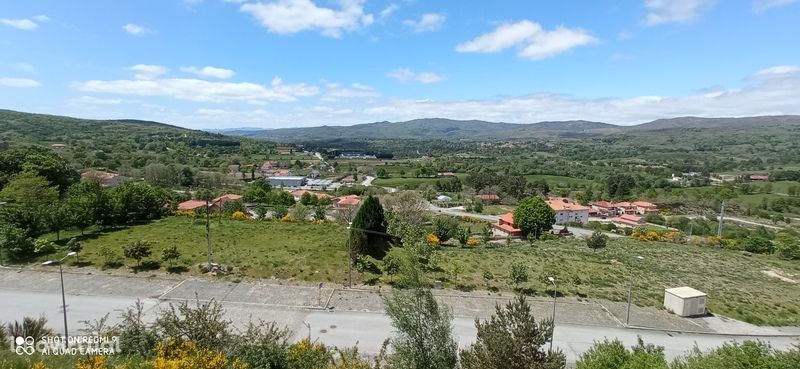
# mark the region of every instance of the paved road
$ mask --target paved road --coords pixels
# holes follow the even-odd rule
[[[358,346],[360,351],[367,354],[376,354],[380,351],[383,341],[391,336],[393,330],[389,318],[383,314],[366,312],[334,312],[273,306],[268,304],[252,304],[223,302],[227,316],[241,329],[250,319],[274,320],[287,326],[294,331],[297,339],[308,336],[310,329],[311,338],[329,345],[342,346]],[[711,349],[727,341],[747,339],[743,337],[667,333],[656,331],[558,324],[555,330],[554,345],[566,353],[569,362],[574,362],[597,340],[618,338],[631,347],[640,335],[646,342],[664,346],[669,359],[680,356],[697,345],[700,349]],[[4,297],[0,302],[0,316],[3,320],[18,319],[22,316],[33,316],[44,315],[58,332],[63,332],[59,293],[50,292],[34,292],[0,289]],[[118,314],[137,300],[133,296],[112,296],[68,295],[69,330],[76,335],[85,326],[81,321],[97,319],[109,312],[112,324],[118,322]],[[461,348],[474,342],[476,332],[472,318],[458,317],[453,322],[454,332]],[[143,298],[148,319],[152,319],[159,310],[166,307],[167,300],[155,298]],[[786,336],[765,339],[778,349],[786,349],[800,341]]]
[[[372,184],[372,183],[376,177],[372,176],[366,176],[366,177],[361,183],[361,185],[366,186],[371,186]]]
[[[497,222],[501,216],[473,213],[468,212],[455,208],[444,208],[436,206],[430,203],[427,203],[427,211],[434,212],[457,217],[469,217],[491,222]],[[569,227],[569,229],[576,237],[588,237],[592,235],[594,231],[589,229],[585,229],[573,227]],[[604,232],[605,235],[612,238],[618,238],[623,236],[614,233]],[[555,226],[559,230],[561,226]]]
[[[327,288],[321,291],[316,288],[254,283],[242,284],[196,280],[171,280],[144,278],[115,277],[71,273],[65,275],[69,329],[75,335],[84,325],[81,321],[98,319],[109,312],[112,325],[119,321],[118,314],[139,299],[143,301],[147,310],[147,319],[153,320],[157,312],[172,302],[198,298],[204,301],[214,298],[223,304],[227,317],[233,321],[235,327],[242,328],[249,320],[275,321],[292,329],[296,339],[308,336],[330,345],[347,346],[357,345],[363,353],[376,354],[384,340],[393,333],[389,318],[379,311],[330,311],[321,309],[332,290]],[[709,349],[731,340],[743,340],[747,337],[706,334],[692,334],[560,323],[556,326],[554,344],[566,353],[569,361],[573,362],[597,340],[617,338],[629,345],[634,345],[639,335],[647,342],[664,346],[668,357],[674,358],[697,346],[702,349]],[[16,320],[24,316],[46,316],[52,328],[63,333],[60,292],[57,274],[29,271],[19,272],[0,270],[0,321]],[[474,317],[457,314],[453,322],[454,332],[462,348],[475,340]],[[800,342],[796,337],[766,337],[761,339],[781,350]],[[566,314],[566,304],[558,314]]]

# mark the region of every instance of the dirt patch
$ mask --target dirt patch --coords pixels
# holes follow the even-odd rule
[[[793,279],[794,275],[785,272],[773,270],[765,270],[761,272],[765,274],[768,276],[779,279],[785,282],[796,284],[799,282],[795,279]]]

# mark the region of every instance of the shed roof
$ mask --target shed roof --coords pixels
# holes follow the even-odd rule
[[[665,292],[669,293],[680,298],[690,298],[707,296],[708,295],[691,287],[685,286],[681,287],[665,289]]]

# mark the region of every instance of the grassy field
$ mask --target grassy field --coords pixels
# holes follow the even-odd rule
[[[796,280],[800,279],[800,264],[771,256],[749,255],[734,251],[655,242],[641,242],[630,239],[611,240],[607,249],[593,252],[580,239],[561,239],[550,241],[539,241],[533,247],[524,241],[507,246],[459,248],[451,246],[441,248],[438,257],[441,271],[434,273],[430,277],[444,280],[447,286],[471,289],[511,289],[509,274],[512,262],[524,263],[529,269],[529,281],[519,286],[533,295],[548,295],[547,276],[554,276],[558,281],[560,294],[625,301],[628,286],[629,270],[634,273],[636,304],[657,307],[662,305],[664,287],[691,286],[709,294],[708,306],[711,312],[763,325],[800,325],[800,296],[797,284],[784,281],[768,275],[764,271],[781,273]],[[346,229],[335,224],[289,223],[266,221],[213,220],[212,225],[212,238],[215,262],[240,268],[244,277],[255,278],[275,277],[315,282],[344,282],[346,272]],[[151,259],[158,259],[166,246],[177,245],[182,254],[181,263],[191,268],[185,273],[198,274],[197,264],[204,263],[206,256],[204,221],[182,217],[172,217],[148,224],[93,235],[85,240],[81,259],[99,267],[104,262],[99,249],[107,246],[121,257],[123,245],[139,240],[152,241],[154,251]],[[457,265],[460,270],[457,283],[454,275],[447,273]],[[359,275],[357,280],[376,280],[374,275]],[[630,265],[637,255],[645,256],[645,261]],[[134,265],[134,260],[125,260],[127,267]],[[473,232],[478,232],[481,225],[476,223]]]
[[[442,248],[442,268],[449,271],[455,263],[462,271],[458,278],[458,285],[481,289],[494,288],[506,289],[509,285],[510,265],[515,262],[524,263],[529,269],[529,281],[520,286],[534,294],[543,295],[548,293],[547,276],[554,276],[559,284],[559,292],[567,295],[625,301],[628,285],[629,271],[633,270],[636,304],[661,308],[663,301],[663,288],[691,286],[709,294],[708,307],[711,312],[762,325],[800,325],[800,296],[797,285],[768,276],[762,271],[777,271],[800,277],[800,265],[796,262],[784,261],[772,256],[748,255],[732,251],[656,242],[641,242],[630,239],[613,240],[605,250],[594,252],[587,248],[583,241],[572,239],[538,242],[536,248],[523,243],[495,248]],[[446,279],[451,287],[455,285],[452,275],[441,273],[436,277]],[[628,268],[637,255],[645,256],[644,261],[632,264],[632,269]],[[493,279],[485,280],[485,272],[493,274]]]
[[[213,261],[224,265],[232,265],[240,269],[247,277],[264,278],[274,276],[278,278],[323,281],[342,281],[347,263],[346,239],[347,235],[344,227],[334,224],[291,223],[274,221],[212,220],[211,225]],[[188,272],[194,274],[200,273],[196,265],[206,261],[205,221],[184,217],[171,217],[152,223],[104,233],[84,241],[84,250],[80,257],[96,266],[103,265],[104,258],[100,253],[101,247],[108,247],[122,257],[122,246],[135,241],[142,240],[151,242],[153,250],[152,259],[159,259],[166,247],[177,245],[181,253],[181,264],[191,266]],[[135,265],[134,260],[125,260],[126,265]]]
[[[503,215],[509,212],[513,212],[516,206],[502,205],[485,205],[483,210],[483,214],[492,215]]]
[[[425,184],[435,185],[436,181],[439,180],[446,179],[445,177],[431,178],[398,177],[394,177],[390,178],[378,178],[373,181],[373,184],[377,186],[402,188],[403,187],[410,189],[416,189],[422,185]],[[458,177],[463,181],[467,174],[456,174],[456,177]]]
[[[542,179],[546,180],[550,186],[567,187],[571,184],[575,184],[577,186],[584,186],[592,183],[592,181],[584,179],[561,176],[547,175],[526,175],[525,177],[528,182],[536,181]]]

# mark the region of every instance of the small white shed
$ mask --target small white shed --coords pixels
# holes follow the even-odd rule
[[[665,289],[664,302],[664,307],[675,314],[684,317],[697,316],[706,314],[706,302],[707,294],[690,287],[678,287],[674,288]]]

